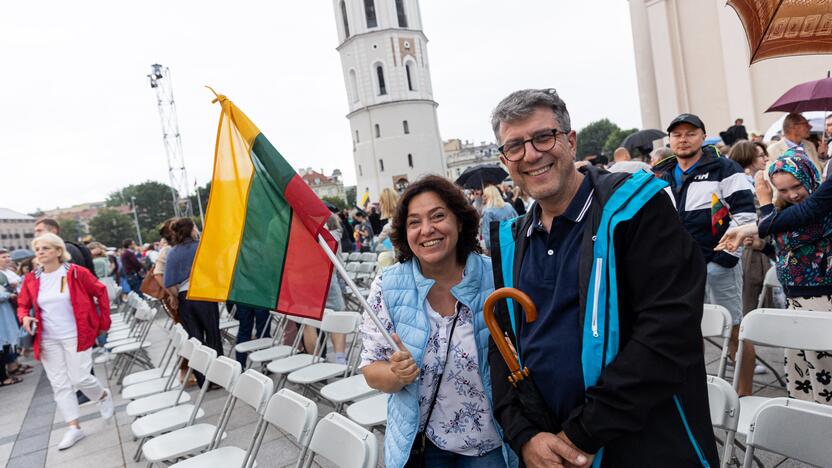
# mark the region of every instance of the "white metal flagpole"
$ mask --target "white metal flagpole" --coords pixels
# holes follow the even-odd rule
[[[346,270],[340,260],[332,250],[321,235],[317,236],[319,244],[333,264],[336,270],[344,280],[358,299],[362,307],[373,321],[383,336],[394,349],[398,349],[399,347],[385,328],[376,314],[371,308],[355,283],[349,276]]]

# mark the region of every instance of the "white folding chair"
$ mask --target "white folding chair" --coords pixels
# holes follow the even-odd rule
[[[829,466],[832,461],[832,445],[830,445],[829,431],[832,426],[832,407],[816,403],[787,398],[773,398],[758,407],[752,416],[748,436],[746,441],[747,447],[743,464],[743,468],[751,468],[755,449],[761,449],[776,453],[798,461],[816,466]]]
[[[749,341],[756,346],[777,347],[810,351],[832,351],[832,314],[827,312],[778,309],[755,309],[745,316],[741,323],[739,335],[739,346],[736,360],[737,366],[732,386],[737,391],[739,374],[742,361],[743,343]],[[761,406],[772,398],[756,396],[745,396],[740,399],[741,408],[737,433],[747,437],[752,417]]]
[[[359,400],[378,393],[378,391],[369,387],[363,374],[356,374],[330,383],[322,387],[320,391],[321,396],[334,403],[336,412],[341,412],[342,406],[346,403]]]
[[[360,263],[355,273],[355,280],[360,283],[365,285],[369,285],[374,277],[377,265],[375,262],[370,262],[366,263]]]
[[[275,342],[282,333],[282,325],[285,316],[274,311],[269,311],[269,316],[267,324],[263,329],[262,335],[265,335],[267,331],[271,331],[272,320],[276,322],[275,332],[269,337],[258,336],[258,338],[234,345],[234,351],[241,353],[249,353],[274,346]]]
[[[739,421],[740,407],[739,397],[730,384],[721,378],[716,376],[707,376],[708,391],[710,415],[713,427],[726,431],[726,438],[724,444],[724,454],[720,466],[724,468],[728,465],[733,447],[737,426]]]
[[[346,414],[348,418],[362,426],[372,429],[373,427],[386,425],[387,413],[387,403],[389,398],[388,394],[381,393],[356,402],[346,408]]]
[[[188,393],[183,392],[183,388],[181,384],[179,389],[170,390],[138,398],[127,404],[125,411],[128,417],[139,417],[166,408],[190,401],[191,397]],[[178,369],[184,359],[189,359],[196,348],[200,346],[200,342],[194,338],[184,341],[179,351],[179,358],[174,368]],[[167,378],[172,379],[178,374],[174,372]]]
[[[350,364],[341,364],[330,362],[317,362],[287,374],[287,381],[300,385],[307,386],[325,381],[338,376],[345,377],[355,366],[354,360],[355,356],[361,349],[357,346],[360,340],[353,339],[347,355],[347,360]],[[355,335],[361,322],[361,313],[345,311],[325,313],[321,326],[321,332],[327,333],[337,333],[347,335]],[[321,344],[321,350],[325,346],[322,333],[320,338]]]
[[[131,385],[123,387],[121,394],[122,398],[128,400],[134,400],[151,395],[168,391],[177,388],[181,386],[180,382],[176,379],[176,372],[172,372],[165,377],[161,377],[144,381]],[[197,349],[202,344],[197,338],[191,338],[186,341],[191,342],[193,349]]]
[[[241,400],[259,412],[274,388],[271,379],[253,370],[248,370],[237,378],[232,389],[224,387],[229,393],[216,425],[204,423],[192,424],[180,429],[159,436],[147,442],[142,450],[143,456],[150,464],[167,460],[174,461],[182,457],[198,454],[205,451],[214,449],[220,441],[226,437],[226,429],[237,400]],[[235,369],[240,369],[239,363],[235,361]]]
[[[266,362],[270,362],[294,354],[298,348],[302,339],[305,318],[293,316],[287,316],[283,323],[283,328],[274,336],[272,346],[249,354],[247,360],[248,368],[254,368],[262,366]],[[285,329],[290,322],[296,324],[298,330],[292,345],[277,344],[282,340]]]
[[[187,333],[180,324],[176,324],[171,330],[170,334],[171,346],[171,352],[163,357],[164,364],[158,367],[133,373],[124,377],[121,382],[122,387],[155,379],[166,377],[176,370],[173,365],[176,361],[173,357],[177,354],[182,345],[187,339]]]
[[[359,252],[351,252],[348,257],[348,262],[360,262],[361,257],[361,253]]]
[[[378,445],[376,436],[371,432],[356,424],[340,414],[332,412],[325,416],[316,426],[307,453],[303,458],[300,466],[309,468],[316,456],[322,456],[339,468],[371,468],[376,466],[378,455]]]
[[[195,419],[203,416],[204,412],[200,407],[210,382],[207,375],[217,359],[216,350],[203,345],[194,350],[188,364],[190,369],[205,374],[206,378],[195,404],[176,405],[151,414],[146,415],[136,419],[131,425],[131,430],[135,438],[140,441],[133,459],[139,461],[141,453],[141,447],[148,438],[186,426]],[[231,378],[235,377],[231,371],[223,374]],[[225,363],[219,363],[220,367],[225,366],[234,369]]]
[[[363,264],[363,262],[376,263],[378,254],[374,252],[365,252],[360,254],[360,260]]]
[[[321,357],[325,344],[326,333],[319,333],[314,349],[312,353],[299,353],[280,359],[270,362],[267,366],[268,371],[280,375],[277,381],[277,389],[282,388],[288,375],[298,370],[316,363],[321,362]],[[298,331],[300,336],[306,327],[311,327],[325,331],[329,329],[341,329],[334,325],[339,324],[345,319],[330,310],[325,308],[323,321],[319,321],[311,319],[303,319],[303,328]]]
[[[717,377],[724,378],[726,365],[728,357],[728,351],[732,328],[732,318],[730,312],[723,306],[712,304],[704,304],[701,325],[701,330],[704,339],[718,337],[722,338],[721,349],[721,353],[718,366]]]

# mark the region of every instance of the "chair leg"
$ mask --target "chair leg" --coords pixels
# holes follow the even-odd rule
[[[138,446],[133,458],[136,462],[139,462],[141,458],[141,454],[143,445],[146,440],[146,438],[141,438],[143,439],[139,440]]]

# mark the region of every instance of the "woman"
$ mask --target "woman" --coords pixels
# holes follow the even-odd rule
[[[826,216],[818,222],[775,235],[776,265],[778,278],[784,289],[789,309],[802,310],[832,311],[832,212],[827,212]],[[772,193],[767,184],[757,184],[757,191],[763,219],[771,215],[774,211],[802,201],[819,188],[821,177],[817,168],[804,152],[790,148],[768,168],[768,174],[779,196],[775,206],[771,205]],[[787,349],[785,353],[789,395],[794,398],[832,405],[832,354]]]
[[[505,203],[499,190],[495,185],[484,188],[483,195],[484,206],[482,212],[482,221],[480,231],[485,247],[487,253],[490,248],[490,228],[491,222],[505,220],[517,217],[517,213],[511,205]]]
[[[732,147],[728,157],[738,163],[743,170],[750,183],[754,186],[754,176],[757,172],[765,169],[768,155],[764,146],[760,143],[756,143],[748,141],[740,141]]]
[[[98,402],[101,417],[108,420],[113,414],[113,404],[111,394],[92,373],[92,347],[98,334],[104,333],[111,327],[109,301],[106,287],[97,280],[91,271],[68,262],[70,258],[63,240],[54,234],[45,233],[31,243],[40,267],[25,276],[19,297],[17,315],[25,330],[34,336],[34,354],[41,362],[52,387],[55,401],[69,427],[58,446],[60,450],[68,449],[83,438],[84,434],[79,425],[79,407],[74,388],[82,391],[90,400]],[[33,307],[35,314],[33,318],[28,314]]]
[[[385,462],[389,468],[400,468],[412,459],[412,448],[424,446],[424,466],[463,464],[467,467],[492,467],[514,465],[516,459],[508,447],[502,444],[500,429],[492,415],[490,381],[486,377],[489,334],[482,315],[482,304],[493,289],[490,259],[481,255],[477,239],[478,215],[461,191],[445,178],[429,175],[409,186],[402,196],[394,217],[391,236],[400,262],[384,270],[372,285],[368,302],[400,349],[394,350],[371,319],[365,317],[361,329],[363,345],[361,368],[369,386],[389,394]]]
[[[386,188],[382,190],[379,201],[380,214],[383,225],[380,233],[376,240],[376,245],[382,245],[385,251],[390,250],[392,245],[389,239],[392,226],[392,221],[398,202],[398,195],[392,188]]]
[[[110,270],[110,263],[106,255],[106,249],[102,243],[94,242],[89,245],[91,254],[93,258],[94,272],[97,278],[101,279],[109,276]]]
[[[523,215],[527,212],[530,205],[530,200],[528,196],[519,186],[515,186],[513,190],[513,205],[515,212],[519,215]]]
[[[191,300],[186,297],[189,286],[189,279],[198,244],[197,235],[193,221],[188,218],[178,218],[169,226],[172,233],[173,246],[167,255],[163,280],[164,286],[174,298],[172,302],[179,312],[179,319],[190,337],[195,337],[203,344],[216,350],[218,355],[224,355],[219,325],[219,311],[217,303],[212,302]],[[195,373],[199,386],[203,385],[204,377],[201,373]]]

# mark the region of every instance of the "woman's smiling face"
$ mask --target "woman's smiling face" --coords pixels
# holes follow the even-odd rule
[[[435,192],[425,192],[413,197],[408,205],[406,223],[408,244],[415,257],[422,263],[437,264],[456,258],[456,249],[461,227],[456,216],[440,198]]]

